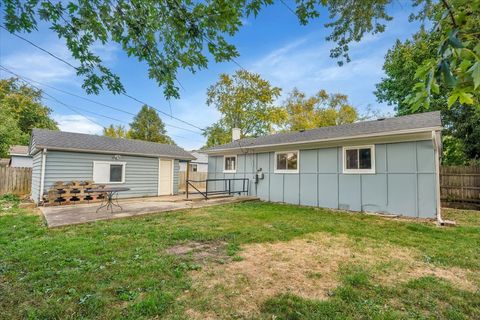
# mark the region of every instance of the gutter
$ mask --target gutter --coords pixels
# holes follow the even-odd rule
[[[440,136],[440,131],[433,131],[433,129],[431,133],[432,135],[432,142],[434,150],[435,162],[436,174],[435,172],[436,188],[436,215],[437,223],[442,226],[446,224],[450,224],[450,222],[442,219],[441,212],[441,201],[440,196],[441,198],[440,187],[440,158],[442,147]]]

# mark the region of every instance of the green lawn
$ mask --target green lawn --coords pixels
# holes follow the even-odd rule
[[[190,317],[293,319],[350,318],[354,319],[421,318],[480,319],[480,211],[449,211],[446,218],[458,221],[459,226],[440,228],[431,223],[393,220],[360,214],[352,214],[290,205],[250,202],[155,215],[139,218],[101,222],[57,229],[46,229],[41,217],[28,211],[15,208],[0,210],[0,319],[72,319],[151,318],[184,319]],[[323,299],[298,295],[286,288],[263,300],[248,312],[239,310],[234,303],[244,288],[232,291],[226,280],[235,266],[254,262],[249,254],[268,245],[301,249],[324,245],[329,241],[330,254],[347,246],[352,252],[327,272],[338,282]],[[378,264],[363,258],[368,253],[374,258],[386,250],[390,252],[412,252],[413,260],[423,267],[468,274],[469,287],[462,286],[446,278],[428,274],[389,281],[379,281],[378,274],[394,274],[403,264],[387,255]],[[212,243],[226,243],[226,259],[217,262],[199,263],[192,255],[182,256],[167,253],[166,249],[189,241]],[[196,281],[213,275],[226,278],[224,286],[203,289]],[[306,278],[321,284],[323,273],[311,271]]]

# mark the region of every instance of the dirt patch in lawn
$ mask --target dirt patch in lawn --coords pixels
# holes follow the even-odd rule
[[[175,255],[186,259],[190,259],[195,263],[203,265],[214,262],[217,263],[225,263],[231,261],[231,257],[227,255],[227,243],[222,241],[212,241],[202,242],[194,241],[190,241],[169,248],[165,251],[169,254]]]
[[[243,260],[221,265],[208,265],[200,270],[192,272],[193,286],[191,290],[185,293],[184,298],[190,302],[198,301],[188,313],[191,318],[202,319],[222,318],[229,314],[244,317],[249,317],[257,315],[262,304],[269,298],[282,293],[291,293],[308,299],[326,299],[329,295],[340,283],[342,266],[353,265],[367,269],[376,283],[393,284],[428,275],[432,275],[449,280],[454,285],[470,291],[478,290],[475,284],[469,281],[468,271],[460,268],[445,269],[423,262],[419,253],[413,250],[387,244],[364,242],[364,240],[353,240],[343,236],[333,236],[323,233],[317,233],[304,238],[284,242],[253,244],[245,246],[240,254]],[[202,309],[210,310],[209,314],[202,313]],[[204,308],[206,302],[209,308]]]

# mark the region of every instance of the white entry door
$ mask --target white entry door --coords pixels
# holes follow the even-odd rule
[[[159,178],[158,195],[169,195],[173,194],[173,160],[159,159]]]

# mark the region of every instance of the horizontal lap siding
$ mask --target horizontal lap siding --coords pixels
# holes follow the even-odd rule
[[[342,147],[338,147],[307,150],[300,150],[300,165],[298,174],[282,174],[274,173],[274,152],[243,155],[238,155],[238,163],[237,172],[227,176],[236,178],[245,177],[250,179],[251,193],[258,196],[263,200],[270,201],[360,211],[382,212],[417,217],[432,218],[436,217],[435,167],[434,152],[431,140],[412,142],[381,144],[376,144],[375,153],[376,174],[343,174]],[[228,174],[223,174],[223,156],[210,156],[209,161],[209,178],[224,178]],[[257,184],[253,183],[254,173],[261,167],[265,177]]]
[[[112,155],[108,155],[88,153],[83,153],[52,151],[48,151],[47,156],[45,172],[45,190],[49,190],[56,181],[62,181],[66,182],[75,181],[93,180],[93,161],[109,161],[116,162],[112,159]],[[125,175],[125,184],[113,184],[110,186],[126,187],[131,189],[130,191],[118,193],[120,197],[129,197],[156,196],[158,192],[158,158],[127,156],[122,156],[117,162],[126,162]],[[179,170],[174,170],[174,179],[175,173]]]

